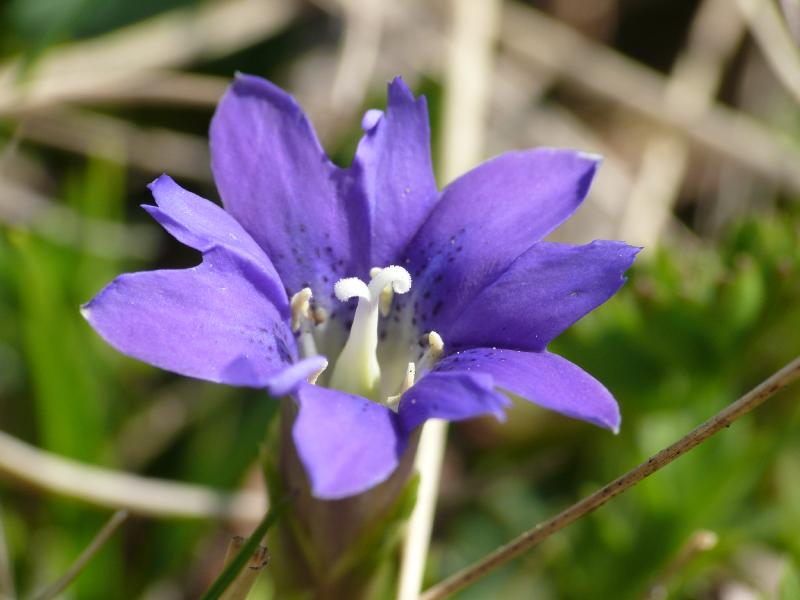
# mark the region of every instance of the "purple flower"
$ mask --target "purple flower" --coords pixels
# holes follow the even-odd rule
[[[386,479],[395,469],[413,430],[430,417],[457,420],[488,414],[503,418],[508,391],[557,412],[616,431],[621,421],[616,401],[599,382],[570,362],[545,350],[548,342],[618,291],[638,249],[620,242],[599,241],[580,247],[540,241],[575,211],[585,197],[598,164],[598,158],[569,150],[541,149],[506,153],[485,163],[438,191],[432,173],[425,97],[415,98],[399,78],[389,84],[387,112],[368,110],[361,124],[364,132],[351,167],[340,169],[327,158],[307,118],[292,97],[263,79],[240,74],[222,99],[211,124],[210,137],[213,172],[225,209],[183,189],[165,174],[149,185],[157,205],[143,207],[177,240],[203,253],[201,265],[191,268],[120,275],[83,308],[86,319],[115,349],[176,373],[226,384],[266,388],[274,395],[291,394],[299,407],[292,436],[316,497],[334,499],[360,493]]]

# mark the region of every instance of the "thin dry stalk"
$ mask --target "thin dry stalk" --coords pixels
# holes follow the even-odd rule
[[[213,109],[216,105],[230,83],[230,78],[211,75],[163,70],[165,71],[149,71],[135,75],[118,86],[91,90],[84,96],[74,96],[73,100],[91,104],[136,105],[149,105],[191,107],[202,109]]]
[[[130,166],[155,175],[167,171],[177,177],[184,177],[202,181],[211,181],[209,150],[207,141],[197,136],[161,128],[142,128],[122,119],[90,112],[61,107],[57,109],[26,114],[23,138],[71,152],[93,155],[108,161]]]
[[[35,489],[68,497],[95,505],[128,510],[132,514],[164,518],[221,519],[258,523],[264,512],[267,500],[263,494],[254,492],[241,492],[233,494],[201,486],[139,476],[85,464],[40,450],[0,431],[0,475],[27,485]]]
[[[691,141],[800,192],[800,147],[781,133],[772,131],[751,117],[713,102],[703,116],[699,118],[693,105],[682,101],[669,102],[665,100],[666,79],[655,71],[583,36],[577,32],[534,9],[515,2],[507,2],[505,6],[500,38],[503,47],[509,56],[526,64],[531,63],[549,70],[584,91],[673,129]]]
[[[772,0],[737,0],[737,4],[742,15],[747,21],[750,29],[772,70],[782,84],[794,97],[796,101],[800,102],[800,52],[777,7]]]
[[[110,258],[130,258],[145,259],[152,258],[158,243],[153,226],[126,225],[106,219],[87,217],[44,196],[24,185],[15,183],[5,176],[0,176],[0,223],[30,229],[45,238],[57,244],[74,247],[95,255]]]
[[[341,0],[344,13],[344,35],[340,45],[338,62],[331,90],[331,104],[334,115],[347,115],[361,106],[368,91],[379,55],[385,12],[385,0]]]
[[[95,555],[107,542],[115,532],[124,522],[128,517],[127,511],[123,510],[118,510],[112,516],[64,575],[44,590],[34,596],[34,600],[51,600],[58,597],[81,572]]]
[[[702,119],[713,102],[729,59],[741,42],[745,30],[743,21],[735,11],[731,11],[729,0],[704,0],[697,12],[690,30],[686,47],[677,60],[664,91],[666,104],[691,106],[697,119]],[[673,207],[681,188],[689,163],[690,147],[683,137],[672,131],[660,131],[646,141],[642,154],[642,163],[617,236],[632,243],[647,246],[657,243],[669,222]]]
[[[221,600],[245,600],[260,574],[269,563],[270,555],[267,547],[261,544],[255,553],[254,553],[246,567],[241,570],[236,578],[228,587],[219,599]],[[240,536],[236,536],[231,539],[226,555],[225,566],[231,561],[241,549],[246,539]]]
[[[699,554],[713,549],[718,544],[718,537],[713,531],[705,530],[700,530],[693,533],[675,557],[667,566],[644,596],[644,600],[665,600],[668,596],[668,587],[672,579],[688,566],[691,561]]]
[[[441,600],[467,587],[495,569],[534,547],[552,535],[601,506],[613,498],[634,486],[650,475],[663,468],[756,408],[768,399],[800,377],[800,356],[743,396],[674,443],[659,452],[648,460],[552,518],[523,533],[509,543],[429,589],[421,595],[420,600]]]
[[[148,71],[180,67],[202,59],[210,59],[223,56],[261,40],[283,27],[297,14],[301,3],[291,0],[232,0],[225,2],[208,2],[196,7],[174,10],[157,17],[115,31],[105,35],[53,49],[35,65],[33,78],[20,84],[19,80],[24,64],[17,59],[0,68],[0,113],[32,108],[89,96],[95,93],[125,85],[131,78]]]
[[[15,598],[15,589],[13,573],[10,554],[5,532],[2,515],[2,511],[0,509],[0,599],[7,598]]]

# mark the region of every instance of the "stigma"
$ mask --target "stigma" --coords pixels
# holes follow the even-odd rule
[[[383,268],[375,268],[370,271],[371,280],[368,285],[358,278],[347,278],[339,280],[335,285],[334,291],[338,299],[343,302],[355,297],[359,299],[349,336],[336,362],[330,381],[330,387],[378,401],[381,373],[377,356],[379,315],[388,313],[388,306],[391,302],[392,294],[406,294],[411,288],[411,275],[402,267],[393,265]]]

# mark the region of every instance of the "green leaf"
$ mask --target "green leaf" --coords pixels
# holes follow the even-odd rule
[[[260,523],[235,556],[226,566],[207,592],[202,596],[202,600],[217,600],[233,582],[248,562],[257,549],[268,530],[275,524],[289,503],[290,497],[286,497],[268,511]]]

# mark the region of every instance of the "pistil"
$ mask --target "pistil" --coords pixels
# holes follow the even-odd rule
[[[357,278],[346,278],[337,282],[334,289],[338,299],[344,301],[354,297],[359,297],[358,305],[348,339],[336,363],[330,382],[331,387],[379,401],[380,367],[377,358],[378,334],[378,324],[382,301],[385,307],[386,288],[395,293],[404,294],[411,289],[411,277],[405,269],[399,266],[390,266],[382,269],[372,269],[369,286]]]

